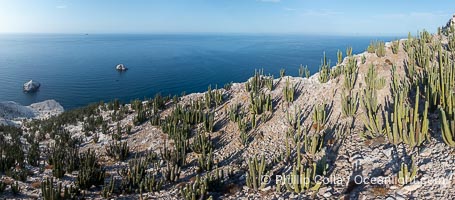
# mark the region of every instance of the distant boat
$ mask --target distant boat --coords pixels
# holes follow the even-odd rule
[[[29,81],[25,83],[24,82],[23,88],[24,92],[31,93],[35,92],[39,89],[41,85],[40,83],[36,81],[31,80]]]

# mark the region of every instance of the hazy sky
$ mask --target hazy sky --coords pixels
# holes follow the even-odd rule
[[[444,25],[455,11],[455,3],[451,0],[379,0],[375,1],[365,0],[222,0],[0,0],[0,33],[140,33],[291,33],[321,34],[336,35],[402,35],[424,29],[434,32],[438,26]]]

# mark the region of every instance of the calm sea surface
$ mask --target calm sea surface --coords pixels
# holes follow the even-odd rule
[[[334,64],[336,60],[336,52],[339,48],[345,52],[346,47],[352,46],[354,53],[364,52],[371,40],[392,40],[400,37],[346,37],[295,35],[117,35],[82,35],[32,34],[15,34],[13,35],[0,35],[0,101],[15,101],[25,105],[49,99],[55,99],[68,109],[77,107],[102,100],[107,101],[117,98],[125,102],[138,98],[151,97],[160,92],[164,95],[205,91],[210,83],[214,89],[216,83],[220,87],[229,82],[242,82],[252,75],[255,69],[263,68],[265,72],[279,76],[279,68],[285,68],[287,74],[297,76],[299,64],[308,65],[312,73],[317,72],[324,50]],[[31,79],[39,81],[42,85],[39,91],[33,94],[22,93],[22,84]],[[121,74],[115,70],[115,66],[120,63],[125,64],[130,70]]]

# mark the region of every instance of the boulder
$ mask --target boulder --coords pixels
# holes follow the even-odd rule
[[[40,83],[36,81],[31,80],[23,84],[23,90],[26,92],[35,92],[39,89],[41,85]]]
[[[125,71],[129,69],[122,64],[119,64],[116,66],[116,70],[121,71]]]

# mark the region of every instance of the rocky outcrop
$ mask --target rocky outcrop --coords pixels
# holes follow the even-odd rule
[[[126,71],[129,69],[122,64],[118,64],[116,67],[116,70],[121,71]]]
[[[448,30],[451,26],[455,26],[455,13],[452,17],[443,28],[443,30]]]
[[[24,106],[16,102],[10,101],[0,102],[0,125],[11,125],[16,124],[14,123],[23,119],[42,119],[61,114],[64,110],[62,106],[58,102],[54,100],[47,100],[42,102],[32,104],[29,106]]]
[[[29,81],[25,83],[24,82],[23,88],[24,92],[35,92],[40,88],[41,84],[39,82],[32,80]]]

